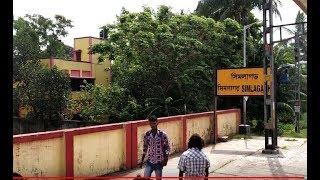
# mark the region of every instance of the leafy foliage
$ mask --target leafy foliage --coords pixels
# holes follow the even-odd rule
[[[48,19],[40,15],[29,15],[27,14],[24,18],[20,17],[13,21],[14,34],[13,39],[13,80],[18,81],[22,79],[23,74],[20,74],[24,71],[20,68],[30,65],[29,61],[34,63],[38,63],[40,58],[47,58],[51,57],[64,58],[70,59],[72,52],[72,48],[63,44],[59,38],[67,36],[67,28],[73,27],[71,21],[62,16],[58,15],[55,16],[55,20]]]
[[[33,78],[30,78],[29,80],[19,84],[14,88],[18,95],[19,99],[19,106],[31,108],[31,111],[27,115],[26,120],[41,124],[43,123],[44,130],[48,130],[51,128],[55,128],[59,127],[61,119],[60,120],[60,115],[66,107],[67,102],[70,91],[70,81],[68,76],[62,71],[55,68],[48,69],[39,67],[38,70],[29,75]]]
[[[107,25],[103,27],[107,35],[104,43],[97,45],[92,48],[92,52],[100,54],[100,60],[107,58],[113,61],[112,70],[113,82],[120,87],[134,99],[142,113],[139,118],[144,118],[151,113],[160,116],[164,116],[212,110],[213,88],[213,78],[215,69],[225,67],[238,67],[242,65],[242,29],[239,23],[230,19],[226,19],[220,22],[209,18],[201,17],[194,15],[174,14],[167,6],[161,6],[156,13],[146,6],[143,11],[138,13],[131,13],[123,9],[116,23]]]
[[[85,86],[83,86],[81,92],[79,93],[79,97],[70,99],[68,105],[68,109],[69,113],[74,114],[80,113],[80,115],[84,120],[92,122],[104,123],[108,123],[117,122],[136,119],[138,115],[141,115],[140,109],[141,109],[134,98],[127,94],[124,89],[116,85],[111,87],[107,87],[85,83]]]
[[[19,108],[23,107],[30,110],[26,118],[28,122],[33,122],[39,124],[43,124],[42,130],[47,130],[53,128],[57,128],[59,125],[60,115],[66,106],[66,105],[70,90],[69,91],[70,82],[69,77],[61,71],[55,68],[51,69],[46,69],[40,65],[40,58],[49,58],[50,56],[63,57],[69,56],[72,50],[61,42],[60,38],[67,35],[67,28],[72,28],[71,21],[62,16],[56,15],[54,20],[49,19],[39,15],[26,15],[24,18],[20,17],[13,21],[14,32],[13,41],[13,96],[14,101],[13,108],[13,115],[17,115],[19,112]]]
[[[230,18],[235,20],[244,25],[252,23],[252,19],[253,15],[251,12],[254,8],[258,8],[258,9],[262,10],[263,6],[263,0],[247,0],[243,1],[239,0],[200,0],[195,11],[196,14],[201,16],[210,17],[216,20],[223,20],[227,18]],[[277,1],[273,1],[273,9],[274,13],[280,17],[281,20],[281,16],[279,10],[277,9],[278,5],[281,5],[281,2],[278,0]]]

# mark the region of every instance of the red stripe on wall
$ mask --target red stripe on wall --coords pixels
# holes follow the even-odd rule
[[[131,150],[132,142],[132,124],[129,122],[124,125],[125,129],[126,137],[126,147],[125,151],[126,155],[126,167],[127,169],[131,169],[132,167],[132,154],[131,152],[132,148]]]
[[[176,121],[180,121],[181,117],[186,115],[177,115],[179,116],[164,117],[158,118],[158,123],[162,123]],[[142,126],[149,125],[148,120],[137,120],[139,121],[134,121],[134,123],[138,126]]]
[[[137,125],[136,123],[132,123],[132,142],[131,140],[132,146],[131,145],[132,149],[131,147],[132,153],[132,168],[133,168],[137,167],[138,163],[138,150],[137,143],[138,145],[137,136]]]
[[[124,125],[123,123],[119,123],[115,124],[111,124],[101,125],[86,127],[70,129],[68,130],[72,130],[72,133],[74,136],[79,135],[93,133],[97,132],[106,131],[122,129]]]
[[[24,143],[34,141],[38,141],[50,139],[56,138],[60,138],[63,137],[63,131],[59,130],[60,131],[54,131],[39,133],[26,134],[20,135],[14,135],[13,138],[13,144]]]
[[[66,176],[71,177],[75,176],[74,175],[74,143],[73,145],[74,140],[74,136],[72,131],[66,131],[65,134],[65,158],[66,172]]]
[[[186,116],[187,119],[193,118],[196,118],[205,116],[209,116],[213,114],[213,112],[211,111],[209,112],[200,113],[190,114],[186,114],[187,118]]]

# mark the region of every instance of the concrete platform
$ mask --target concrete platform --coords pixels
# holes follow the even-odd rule
[[[209,170],[210,174],[209,177],[226,176],[303,176],[306,180],[307,174],[307,139],[299,138],[286,138],[284,137],[278,138],[279,154],[263,154],[262,151],[264,148],[264,137],[255,136],[251,139],[233,139],[226,142],[222,142],[215,145],[210,145],[204,148],[203,152],[207,155],[211,162],[211,166]],[[179,154],[169,158],[168,165],[163,170],[163,177],[177,177],[179,172],[178,171],[177,166],[179,159]],[[134,177],[139,174],[143,175],[144,170],[139,168],[125,172],[114,173],[112,176],[119,176]]]

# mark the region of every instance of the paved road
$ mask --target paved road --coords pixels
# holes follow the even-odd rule
[[[286,138],[282,137],[278,139],[278,143],[280,152],[278,155],[262,154],[262,150],[264,147],[264,137],[260,137],[256,136],[251,139],[234,139],[229,141],[207,146],[203,150],[210,160],[211,166],[209,170],[210,174],[209,176],[273,176],[304,176],[306,179],[307,173],[307,139],[299,138]],[[166,167],[163,168],[163,177],[178,177],[178,171],[177,166],[179,159],[179,154],[170,158]],[[114,174],[114,175],[121,176],[133,177],[139,174],[143,174],[143,169],[134,169],[134,170]]]

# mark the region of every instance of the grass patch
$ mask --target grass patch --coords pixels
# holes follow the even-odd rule
[[[307,138],[307,113],[305,113],[301,115],[300,123],[300,133],[295,132],[295,125],[291,123],[289,124],[283,123],[279,123],[278,130],[280,136],[284,137],[301,138]]]
[[[290,149],[286,146],[279,147],[282,149],[286,150]]]
[[[307,138],[307,129],[304,129],[300,130],[300,133],[295,132],[294,127],[293,125],[293,129],[285,130],[281,136],[283,137],[287,137],[300,138]]]
[[[285,141],[297,141],[297,139],[285,139]]]
[[[252,139],[252,136],[243,134],[237,134],[233,136],[232,139]]]

